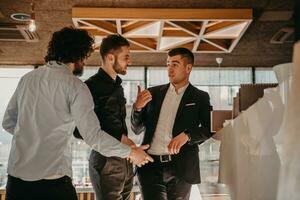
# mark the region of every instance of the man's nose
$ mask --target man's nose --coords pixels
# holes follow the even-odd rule
[[[132,63],[130,58],[129,57],[127,64],[127,65],[131,65]]]

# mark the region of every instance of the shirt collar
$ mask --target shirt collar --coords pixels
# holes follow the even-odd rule
[[[185,92],[186,89],[189,85],[189,83],[179,89],[178,88],[178,93],[176,93],[175,86],[174,88],[173,84],[170,83],[170,88],[169,86],[170,91],[174,92],[179,95]]]
[[[68,73],[73,74],[69,67],[63,63],[58,61],[52,60],[50,61],[48,61],[46,65],[51,68],[58,68],[63,70],[63,71]]]
[[[116,80],[112,79],[111,76],[110,76],[101,68],[99,68],[98,73],[97,71],[98,76],[104,80],[104,81],[113,83],[114,84],[121,85],[122,81],[122,79],[118,76],[117,75]]]

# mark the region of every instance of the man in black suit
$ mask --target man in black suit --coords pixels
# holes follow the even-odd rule
[[[191,72],[194,61],[194,57],[191,51],[185,48],[177,48],[168,52],[167,67],[170,83],[154,87],[141,91],[140,86],[138,89],[138,94],[132,110],[131,118],[132,128],[136,135],[145,132],[143,144],[152,144],[147,152],[155,161],[138,169],[138,176],[144,200],[188,200],[189,198],[192,184],[200,183],[200,175],[198,151],[198,145],[212,136],[210,129],[210,112],[212,108],[209,101],[209,94],[198,89],[189,83],[189,76]]]

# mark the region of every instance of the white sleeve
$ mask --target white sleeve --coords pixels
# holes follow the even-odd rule
[[[20,85],[20,81],[17,87],[8,104],[4,115],[2,123],[2,127],[9,133],[14,134],[14,130],[17,123],[18,115],[18,107],[17,98]]]
[[[79,131],[85,142],[89,145],[95,150],[107,157],[116,156],[124,158],[130,155],[131,149],[129,146],[121,143],[119,141],[108,134],[101,129],[99,121],[94,111],[94,105],[92,97],[89,90],[86,85],[82,84],[77,91],[72,100],[70,107],[72,116]]]

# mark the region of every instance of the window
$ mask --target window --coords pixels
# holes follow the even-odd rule
[[[271,68],[256,68],[255,71],[255,83],[278,83],[275,73]]]

